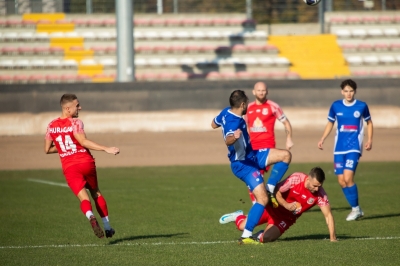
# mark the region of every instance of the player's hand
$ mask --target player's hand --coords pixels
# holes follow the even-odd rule
[[[324,140],[321,139],[318,143],[318,148],[321,150],[323,150],[323,146]]]
[[[367,151],[368,151],[372,149],[372,142],[368,141],[367,143],[366,141],[365,148]]]
[[[238,129],[234,131],[234,135],[233,133],[235,139],[239,139],[242,133],[243,132],[239,129]]]
[[[107,153],[116,155],[120,153],[120,152],[119,148],[115,147],[109,147],[104,150],[107,152]]]
[[[286,143],[286,149],[289,150],[294,146],[294,144],[292,140],[290,139],[291,140],[287,140]]]

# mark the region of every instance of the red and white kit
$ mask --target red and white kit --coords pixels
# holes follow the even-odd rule
[[[298,218],[302,215],[302,213],[317,205],[321,207],[329,205],[329,201],[326,193],[322,187],[319,187],[318,191],[312,194],[305,186],[305,180],[307,177],[306,173],[297,172],[291,175],[284,180],[278,183],[277,187],[285,200],[289,203],[295,202],[300,203],[301,207],[294,212],[289,211],[281,205],[277,208],[267,205],[266,210],[263,214],[258,224],[264,224],[264,223],[276,225],[283,234],[289,227],[295,223]]]
[[[278,104],[268,99],[266,102],[258,106],[255,101],[250,103],[249,103],[246,116],[244,117],[248,126],[252,148],[255,150],[267,148],[275,148],[276,143],[275,140],[274,127],[276,119],[282,122],[287,118]]]
[[[84,133],[84,126],[82,121],[77,118],[57,118],[50,122],[48,126],[45,138],[52,141],[57,148],[61,160],[62,168],[68,184],[74,193],[76,195],[83,187],[90,188],[97,188],[97,177],[94,159],[89,150],[82,146],[80,144],[74,137],[74,133]]]

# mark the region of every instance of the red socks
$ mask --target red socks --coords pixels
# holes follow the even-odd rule
[[[96,207],[97,210],[101,218],[108,216],[108,210],[106,202],[103,196],[100,196],[94,199],[94,200]]]
[[[86,200],[83,200],[80,204],[81,211],[82,211],[85,216],[88,211],[92,211],[92,207],[90,201]]]
[[[247,216],[245,215],[240,215],[236,218],[235,223],[238,230],[242,231],[242,229],[240,229],[240,224],[245,220]]]

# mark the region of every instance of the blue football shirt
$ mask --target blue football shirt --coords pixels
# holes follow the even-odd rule
[[[238,160],[244,160],[248,157],[253,156],[253,152],[252,148],[250,144],[250,140],[245,121],[242,117],[235,114],[231,112],[230,107],[226,107],[228,108],[223,109],[219,115],[214,118],[214,123],[222,128],[222,134],[225,141],[228,135],[232,135],[237,129],[241,129],[242,133],[239,139],[233,144],[228,147],[228,157],[231,163]]]
[[[365,102],[358,100],[354,100],[351,104],[346,104],[344,99],[342,100],[337,100],[331,105],[328,116],[328,120],[333,123],[337,120],[337,125],[334,148],[334,154],[345,154],[353,152],[362,153],[362,147],[364,135],[364,121],[370,120],[371,118],[368,106]]]

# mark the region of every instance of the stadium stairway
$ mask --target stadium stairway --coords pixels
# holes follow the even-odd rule
[[[291,36],[270,36],[267,43],[274,45],[279,49],[279,55],[288,58],[292,65],[290,70],[299,74],[302,79],[328,79],[346,76],[350,76],[350,71],[340,48],[337,43],[335,35],[325,34],[327,35],[313,35]]]

